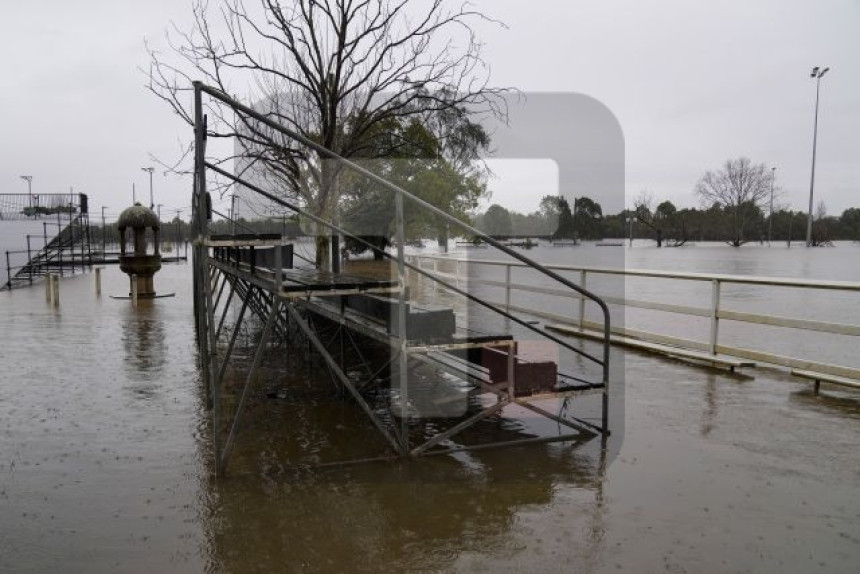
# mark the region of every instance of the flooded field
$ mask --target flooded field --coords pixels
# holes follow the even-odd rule
[[[618,428],[604,452],[599,438],[578,449],[564,443],[433,457],[410,463],[386,462],[313,470],[290,466],[288,454],[322,458],[333,453],[353,457],[382,453],[384,445],[357,407],[347,401],[314,393],[310,407],[298,396],[275,396],[251,409],[225,480],[214,479],[210,430],[194,344],[190,265],[166,265],[156,277],[156,290],[176,297],[132,305],[108,296],[127,294],[128,282],[115,266],[106,268],[102,298],[95,297],[92,274],[62,280],[60,309],[48,307],[41,285],[0,295],[0,572],[382,572],[856,572],[860,559],[860,456],[860,394],[829,389],[815,398],[810,385],[775,369],[759,368],[736,375],[613,348],[613,376]],[[817,250],[814,258],[800,250],[764,252],[758,246],[738,251],[699,247],[680,250],[634,249],[626,253],[628,267],[860,280],[854,258],[857,247]],[[276,375],[310,385],[331,385],[327,375],[301,368]],[[475,432],[516,434],[524,429],[489,423]],[[578,252],[587,265],[600,254],[587,247]],[[848,362],[857,354],[847,347],[838,353]]]

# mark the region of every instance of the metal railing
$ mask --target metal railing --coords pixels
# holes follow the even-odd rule
[[[725,308],[723,287],[729,285],[749,285],[762,287],[803,289],[836,292],[860,293],[860,282],[794,279],[788,278],[610,268],[563,265],[546,265],[551,269],[565,273],[577,273],[581,285],[587,285],[589,277],[602,276],[636,277],[710,284],[710,303],[707,307],[605,295],[601,298],[608,304],[708,319],[708,337],[706,341],[619,326],[612,326],[613,334],[714,354],[722,354],[797,369],[809,369],[838,376],[860,379],[860,368],[823,362],[814,358],[792,357],[766,351],[729,345],[720,341],[720,328],[722,320],[768,327],[784,328],[860,338],[860,325],[854,324],[735,310]],[[476,277],[474,273],[467,278],[470,284],[504,289],[504,300],[496,303],[504,308],[572,325],[582,329],[594,329],[595,323],[586,319],[586,300],[576,295],[549,287],[512,281],[512,270],[524,266],[512,262],[433,255],[411,255],[410,259],[423,268],[432,262],[434,275],[456,281],[465,279],[460,273],[461,263],[466,262],[473,268],[483,266],[504,268],[505,281]],[[519,291],[578,300],[578,312],[574,315],[565,315],[512,304],[512,293]],[[453,263],[453,274],[440,270],[438,262]]]

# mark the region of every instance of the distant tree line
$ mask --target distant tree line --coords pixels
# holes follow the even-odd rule
[[[679,209],[670,201],[657,202],[651,193],[644,191],[635,200],[632,208],[610,215],[604,215],[600,204],[586,196],[576,197],[572,211],[563,197],[544,196],[537,211],[526,215],[510,211],[497,204],[491,205],[485,213],[476,216],[475,225],[489,235],[544,236],[590,240],[627,237],[631,235],[637,239],[652,239],[660,246],[680,246],[693,241],[722,241],[736,247],[748,242],[781,241],[806,241],[807,214],[774,204],[772,219],[770,213],[771,196],[779,198],[779,189],[774,186],[773,171],[762,164],[753,164],[747,157],[726,161],[721,169],[704,174],[694,189],[704,207]],[[812,241],[819,246],[837,240],[860,240],[860,207],[847,208],[840,216],[828,215],[824,202],[819,202],[813,217]]]

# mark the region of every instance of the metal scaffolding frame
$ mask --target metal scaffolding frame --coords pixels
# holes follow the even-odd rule
[[[452,451],[559,441],[581,441],[599,434],[608,435],[610,313],[606,304],[596,295],[373,173],[281,125],[211,87],[194,82],[195,175],[192,201],[194,234],[193,251],[194,307],[203,378],[213,422],[213,443],[217,474],[224,474],[249,397],[257,378],[261,361],[274,331],[288,339],[298,334],[323,361],[335,381],[355,401],[386,440],[393,453],[406,458]],[[395,196],[396,254],[382,253],[397,266],[396,282],[341,283],[337,274],[330,275],[330,282],[323,290],[291,283],[290,274],[283,269],[282,239],[213,239],[208,232],[210,204],[207,192],[207,172],[212,172],[310,220],[322,228],[370,245],[363,239],[227,171],[206,159],[207,122],[203,101],[204,94],[230,107],[235,113],[251,119],[289,137],[390,191]],[[596,304],[602,310],[604,334],[600,356],[594,356],[528,321],[408,262],[405,257],[404,198],[467,234],[474,236]],[[528,396],[516,393],[516,345],[511,335],[446,341],[409,340],[407,328],[408,313],[407,272],[429,279],[450,292],[588,360],[601,368],[601,381],[590,382],[569,376],[579,383]],[[457,375],[497,401],[427,439],[413,445],[410,435],[410,370],[419,363]],[[489,444],[442,446],[459,433],[481,421],[498,414],[510,405],[518,405],[558,423],[573,432],[547,437],[535,437]],[[222,386],[238,333],[249,308],[265,324],[228,429],[222,425]],[[355,346],[354,335],[371,340],[391,351],[391,359],[382,365],[363,365],[370,378],[357,385],[346,374],[342,351],[339,362],[321,338],[320,323],[337,326],[334,336]],[[344,302],[348,295],[386,293],[396,297],[396,316],[392,331],[363,321],[347,312]],[[592,394],[602,395],[601,425],[579,418],[554,414],[532,403],[549,398],[567,398]],[[507,374],[505,382],[492,381],[466,365],[447,359],[451,353],[490,348],[506,350]],[[368,402],[363,392],[375,385],[376,374],[389,368],[396,376],[397,401],[400,408],[399,425],[395,424],[390,392],[386,416],[382,417]],[[238,296],[242,304],[225,349],[219,348],[231,302]],[[267,267],[253,264],[253,247],[272,247],[275,261]],[[238,251],[251,249],[251,263],[244,262]],[[228,297],[222,306],[221,302],[226,289]]]

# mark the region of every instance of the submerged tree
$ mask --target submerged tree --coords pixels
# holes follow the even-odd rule
[[[710,206],[719,205],[727,217],[729,232],[729,238],[725,240],[731,245],[737,247],[747,242],[755,231],[753,227],[761,217],[761,210],[770,199],[772,187],[772,171],[763,164],[753,164],[749,158],[743,157],[735,160],[727,160],[721,170],[714,172],[706,172],[696,186],[696,193],[705,204]]]
[[[574,224],[580,238],[585,239],[603,239],[603,214],[601,205],[588,197],[583,197],[575,198],[574,217]]]
[[[508,210],[498,204],[494,204],[489,207],[482,220],[483,230],[487,235],[494,236],[507,236],[512,234],[512,225],[511,216]]]
[[[665,241],[668,246],[680,246],[687,242],[688,238],[686,219],[683,214],[680,214],[674,204],[667,200],[652,208],[654,200],[650,193],[643,190],[634,202],[634,212],[636,220],[646,226],[653,234],[658,247],[662,247]]]
[[[559,200],[562,199],[561,196],[555,196],[547,195],[541,199],[538,212],[545,222],[545,234],[550,235],[557,230],[560,211]]]
[[[556,230],[552,235],[552,239],[567,239],[574,240],[578,239],[578,234],[576,228],[575,220],[568,203],[564,197],[558,196],[558,224]]]
[[[403,122],[413,119],[430,126],[441,146],[464,134],[451,126],[450,115],[485,113],[505,115],[499,89],[491,88],[472,24],[488,18],[466,5],[450,9],[444,0],[393,0],[374,2],[347,0],[298,0],[284,4],[276,0],[260,0],[259,8],[248,9],[242,0],[224,0],[213,3],[197,0],[193,4],[194,25],[190,31],[168,34],[170,57],[150,47],[149,89],[168,104],[189,124],[193,118],[189,94],[193,80],[201,80],[228,94],[242,93],[261,113],[346,158],[394,157],[411,142],[389,139],[383,126],[392,121]],[[240,171],[256,173],[275,193],[300,201],[312,214],[328,219],[336,218],[342,191],[342,167],[303,145],[215,101],[207,107],[209,138],[235,138],[237,158]],[[329,262],[328,237],[320,232],[317,237],[317,263],[324,268]]]

